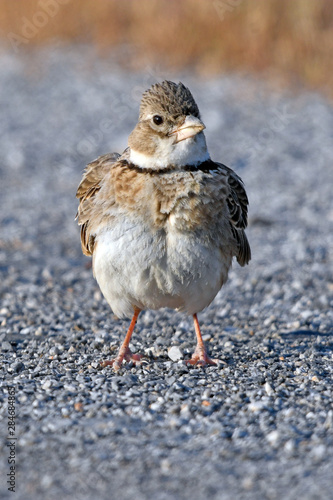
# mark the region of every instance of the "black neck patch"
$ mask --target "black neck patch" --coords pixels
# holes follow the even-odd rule
[[[200,171],[206,173],[218,170],[219,165],[210,159],[207,160],[197,165],[186,165],[182,167],[178,167],[174,165],[169,165],[165,167],[157,169],[153,169],[143,168],[125,159],[120,160],[120,162],[123,166],[131,170],[133,170],[139,173],[154,175],[160,175],[166,173],[177,171],[197,172]]]

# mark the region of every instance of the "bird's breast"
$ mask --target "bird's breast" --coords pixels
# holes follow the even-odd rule
[[[121,220],[111,229],[103,231],[98,237],[94,258],[94,273],[102,291],[114,312],[120,317],[132,315],[132,305],[144,309],[156,309],[167,307],[184,310],[191,314],[200,311],[210,303],[226,280],[232,257],[230,253],[223,254],[218,244],[213,244],[204,233],[184,232],[177,228],[177,217],[171,213],[163,228],[152,230],[151,226],[144,224],[142,220]]]
[[[191,175],[173,172],[170,176],[159,177],[146,175],[145,180],[141,177],[139,186],[136,176],[131,175],[130,199],[126,202],[125,191],[118,191],[118,201],[112,208],[108,224],[102,228],[96,236],[96,248],[94,252],[94,273],[102,291],[114,312],[119,316],[131,316],[133,304],[140,308],[157,309],[163,307],[169,307],[184,310],[191,314],[200,311],[212,301],[226,279],[232,258],[232,250],[229,246],[230,232],[224,216],[225,205],[215,195],[214,182],[204,191],[200,182]]]

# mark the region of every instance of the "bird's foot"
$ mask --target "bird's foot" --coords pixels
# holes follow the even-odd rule
[[[127,347],[124,351],[120,350],[118,354],[114,359],[102,361],[101,365],[103,368],[107,366],[112,366],[115,371],[119,371],[121,367],[123,360],[137,364],[141,362],[143,355],[137,354],[132,353],[129,347]]]
[[[191,358],[191,359],[185,361],[186,364],[202,366],[210,365],[217,366],[219,362],[219,360],[210,358],[207,353],[205,349],[206,348],[198,347],[197,345],[197,347]]]

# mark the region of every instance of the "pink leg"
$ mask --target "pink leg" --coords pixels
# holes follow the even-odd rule
[[[118,354],[114,359],[101,362],[102,368],[109,365],[113,366],[114,370],[118,371],[120,368],[124,359],[129,362],[132,361],[136,363],[140,362],[142,355],[132,353],[129,347],[130,340],[138,317],[141,310],[135,307],[134,310],[134,314],[129,327],[123,343],[119,350]]]
[[[186,364],[205,366],[207,365],[217,365],[218,360],[214,360],[209,357],[206,350],[202,337],[199,324],[198,319],[196,314],[193,315],[195,331],[196,333],[197,343],[195,351],[192,356],[191,359],[186,361]]]

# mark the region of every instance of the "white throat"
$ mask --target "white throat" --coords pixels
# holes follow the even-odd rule
[[[157,147],[154,155],[149,155],[130,149],[130,161],[141,168],[154,169],[164,168],[170,165],[181,167],[187,165],[197,165],[210,158],[207,148],[204,134],[201,132],[195,136],[174,144],[172,137],[170,140],[157,138]]]

